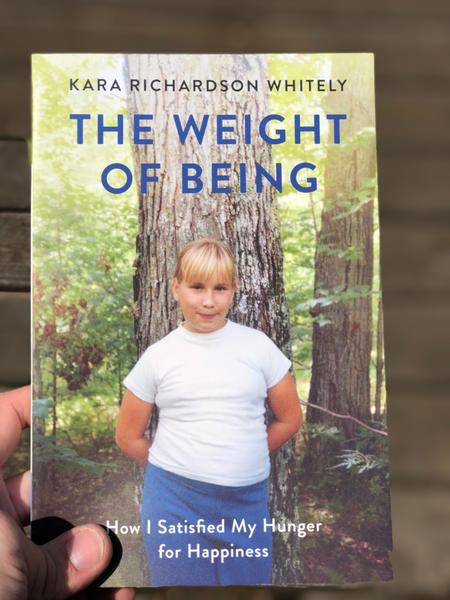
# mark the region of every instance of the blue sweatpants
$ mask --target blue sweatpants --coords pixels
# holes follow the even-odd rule
[[[268,509],[268,491],[267,480],[251,485],[239,487],[231,487],[202,482],[183,477],[149,464],[146,471],[141,512],[141,527],[149,566],[151,586],[196,586],[270,584],[272,572],[272,534],[270,529],[265,532],[263,527],[264,519],[270,520]]]

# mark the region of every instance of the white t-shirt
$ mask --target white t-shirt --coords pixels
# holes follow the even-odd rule
[[[292,364],[270,339],[261,331],[227,321],[224,327],[211,333],[196,333],[186,330],[182,325],[148,348],[124,380],[125,387],[142,400],[156,404],[159,409],[159,420],[155,437],[149,452],[149,462],[168,471],[196,480],[227,486],[245,486],[264,480],[269,474],[270,468],[265,421],[265,400],[268,389],[280,381]]]

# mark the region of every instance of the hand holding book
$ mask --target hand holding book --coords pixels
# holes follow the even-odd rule
[[[30,471],[7,479],[0,478],[0,538],[2,542],[0,546],[0,599],[31,598],[68,598],[84,589],[104,571],[110,562],[112,554],[112,546],[109,537],[100,526],[92,524],[76,527],[59,536],[44,546],[33,544],[21,528],[29,524],[30,514]],[[0,421],[3,425],[0,434],[0,466],[3,466],[19,442],[22,429],[30,426],[30,387],[25,387],[0,395]],[[135,591],[129,589],[97,591],[114,600],[132,600]]]

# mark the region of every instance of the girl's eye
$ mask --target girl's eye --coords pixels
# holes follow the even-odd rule
[[[202,285],[200,284],[193,284],[189,287],[192,289],[198,290],[202,289]]]
[[[218,286],[217,285],[216,290],[221,291],[226,291],[227,287],[225,286]]]

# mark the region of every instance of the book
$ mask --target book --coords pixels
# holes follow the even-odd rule
[[[380,275],[373,54],[156,55],[38,54],[32,60],[33,110],[32,178],[33,416],[33,520],[53,514],[75,525],[100,522],[119,537],[123,558],[105,586],[214,585],[292,585],[335,584],[392,579],[391,538],[382,307]],[[223,265],[227,255],[234,264],[236,278]],[[180,268],[180,252],[194,241],[185,261]]]

